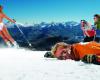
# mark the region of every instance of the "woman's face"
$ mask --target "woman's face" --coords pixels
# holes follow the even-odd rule
[[[61,60],[71,59],[70,55],[71,53],[71,46],[70,46],[66,48],[62,51],[62,52],[59,58],[60,59],[61,57]]]
[[[98,18],[96,17],[94,17],[94,22],[97,22],[98,20]]]
[[[83,27],[85,23],[82,21],[81,20],[81,24]]]

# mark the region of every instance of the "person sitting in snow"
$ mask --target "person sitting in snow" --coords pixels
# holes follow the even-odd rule
[[[69,59],[77,61],[82,60],[84,62],[89,63],[100,64],[100,43],[99,43],[92,41],[93,42],[80,43],[72,44],[74,45],[67,44],[63,42],[62,42],[55,44],[55,46],[50,50],[52,51],[47,53],[43,56],[46,57],[52,57],[53,59],[53,57],[58,59],[63,60]]]
[[[89,42],[95,40],[96,31],[93,29],[92,28],[92,27],[87,21],[83,20],[81,20],[81,28],[84,34],[85,38],[84,37],[84,42]]]
[[[97,30],[100,30],[100,15],[99,14],[95,14],[94,17],[94,25],[95,25]]]
[[[96,30],[96,34],[97,32],[96,37],[100,37],[100,15],[99,14],[95,14],[94,17],[94,23]],[[99,40],[100,42],[100,39]]]

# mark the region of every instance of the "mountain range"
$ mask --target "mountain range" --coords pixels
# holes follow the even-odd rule
[[[49,50],[55,43],[60,42],[65,42],[71,44],[76,43],[82,41],[84,37],[83,36],[83,32],[82,32],[80,23],[79,23],[72,21],[68,21],[70,22],[54,23],[56,22],[48,23],[42,22],[39,24],[28,25],[18,24],[10,24],[8,23],[6,24],[9,31],[13,38],[17,41],[20,46],[24,47],[28,47],[27,39],[32,45],[32,48],[36,48],[38,50]],[[21,30],[22,32],[19,31]]]

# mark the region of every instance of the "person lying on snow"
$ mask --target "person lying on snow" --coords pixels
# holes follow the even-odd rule
[[[70,59],[73,60],[77,61],[82,60],[84,62],[89,63],[100,64],[100,43],[98,43],[93,41],[91,42],[82,43],[78,43],[71,45],[67,44],[63,42],[58,43],[55,45],[54,46],[51,50],[51,52],[47,52],[44,56],[44,57],[48,57],[51,58],[49,57],[56,58],[62,60]]]

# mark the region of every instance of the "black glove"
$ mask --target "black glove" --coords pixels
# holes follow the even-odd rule
[[[98,63],[97,60],[97,56],[92,54],[87,54],[89,55],[85,55],[81,60],[86,63],[90,63],[97,64]]]
[[[54,58],[54,57],[51,52],[46,52],[44,56],[44,57],[49,58]]]

